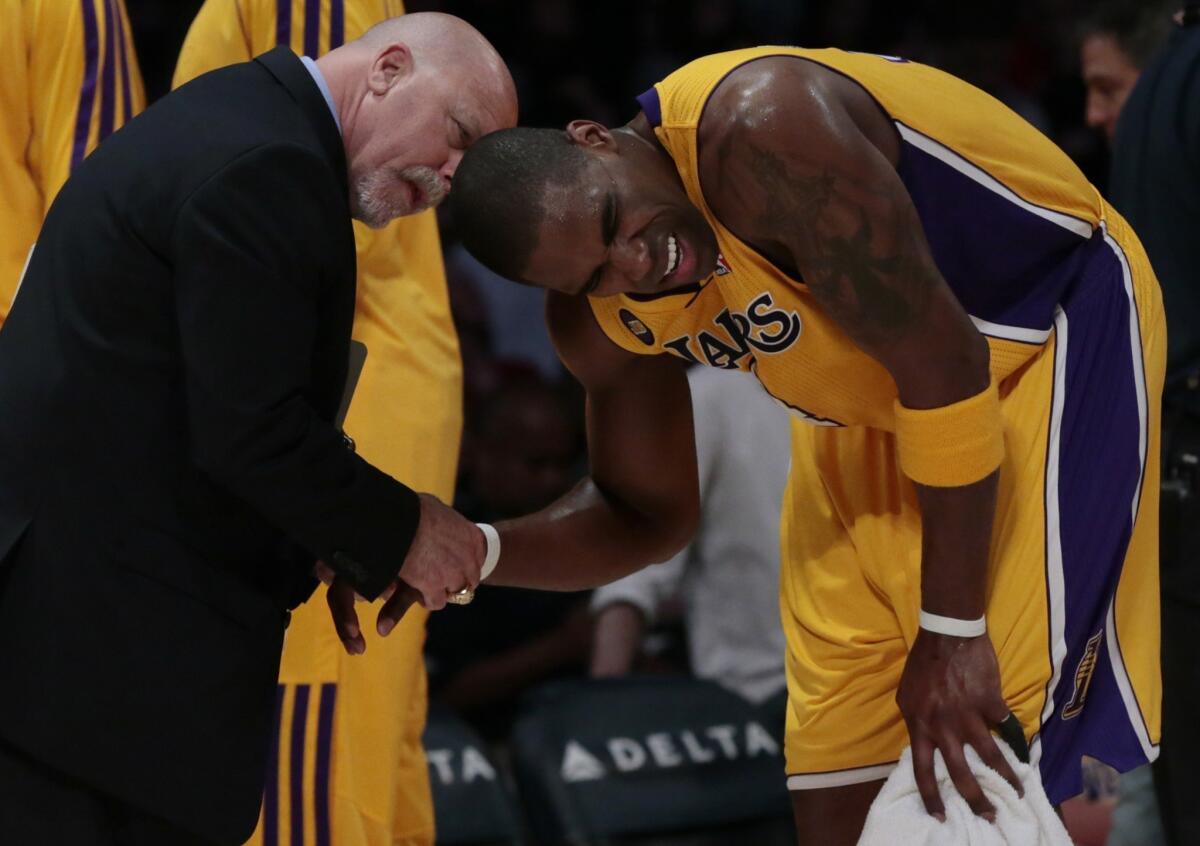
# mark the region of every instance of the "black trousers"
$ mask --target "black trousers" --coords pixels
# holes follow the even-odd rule
[[[1173,846],[1195,846],[1200,843],[1200,662],[1197,658],[1197,646],[1200,642],[1200,415],[1184,407],[1195,402],[1172,406],[1164,403],[1163,462],[1160,538],[1160,561],[1162,604],[1163,731],[1159,757],[1153,768],[1155,788],[1168,842]]]
[[[212,846],[208,842],[165,822],[87,787],[43,765],[0,741],[0,844],[15,846],[163,846]]]

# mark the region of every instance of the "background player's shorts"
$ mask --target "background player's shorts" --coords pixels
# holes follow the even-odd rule
[[[1156,757],[1159,734],[1158,441],[1166,335],[1159,288],[1137,238],[1114,213],[1081,255],[1079,280],[1061,305],[1053,331],[1040,352],[1000,386],[1006,439],[988,581],[987,626],[999,659],[1004,697],[1024,727],[1052,803],[1081,791],[1080,757],[1088,754],[1124,772]],[[885,778],[909,740],[895,697],[909,647],[917,634],[920,599],[920,519],[913,484],[898,471],[892,434],[862,428],[832,429],[793,424],[793,470],[784,504],[781,608],[788,649],[787,771],[790,789],[831,787]]]
[[[315,595],[294,611],[286,634],[263,802],[258,827],[246,846],[430,846],[434,841],[434,823],[428,771],[421,740],[426,714],[426,681],[422,653],[427,612],[414,605],[386,639],[375,636],[373,624],[383,601],[356,606],[368,647],[365,655],[347,656],[330,621],[323,585]]]

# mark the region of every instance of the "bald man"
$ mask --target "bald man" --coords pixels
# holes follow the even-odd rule
[[[390,20],[314,62],[283,48],[197,79],[163,99],[101,145],[71,176],[53,204],[0,337],[0,407],[23,410],[0,418],[0,726],[0,842],[59,844],[240,844],[252,833],[262,798],[282,639],[293,607],[311,594],[318,559],[335,575],[339,593],[440,608],[449,594],[477,585],[486,543],[478,529],[430,496],[417,493],[357,456],[339,428],[355,302],[353,217],[375,227],[441,201],[466,146],[485,133],[515,123],[513,82],[498,55],[477,32],[455,17],[427,14]],[[295,760],[298,772],[330,764],[318,758]]]
[[[424,647],[426,611],[412,608],[386,640],[372,636],[365,655],[347,655],[329,623],[323,586],[292,615],[280,665],[276,759],[268,764],[267,792],[258,829],[249,843],[273,846],[300,838],[343,846],[432,846],[435,836],[429,772],[421,742],[426,713]],[[462,425],[462,364],[449,302],[434,209],[398,220],[376,231],[356,222],[357,282],[353,338],[365,350],[362,371],[349,400],[344,428],[361,456],[404,483],[448,501],[453,497]],[[178,59],[174,80],[176,87],[214,69],[247,60],[282,44],[303,55],[317,57],[357,37],[379,21],[404,14],[401,0],[310,0],[306,15],[290,15],[290,6],[271,0],[206,0],[192,23]],[[330,762],[327,768],[294,766],[306,756]],[[304,754],[296,754],[291,739],[298,732]]]

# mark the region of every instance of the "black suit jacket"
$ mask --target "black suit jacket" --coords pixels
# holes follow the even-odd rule
[[[328,106],[300,61],[284,48],[207,75],[163,99],[104,143],[70,179],[52,205],[0,343],[0,738],[95,787],[219,841],[239,844],[251,833],[258,812],[286,610],[311,592],[313,559],[324,558],[371,598],[392,579],[411,543],[420,510],[414,492],[356,457],[332,422],[343,390],[355,297],[355,257],[343,146]]]

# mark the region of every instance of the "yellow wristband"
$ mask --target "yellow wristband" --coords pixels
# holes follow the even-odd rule
[[[914,410],[895,403],[896,436],[899,464],[904,473],[915,482],[932,487],[954,487],[967,485],[985,478],[999,466],[1004,454],[1004,438],[997,386],[994,382],[977,395],[950,405],[926,410]]]

